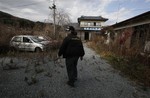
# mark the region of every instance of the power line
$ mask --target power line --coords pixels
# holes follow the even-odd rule
[[[0,2],[5,3],[11,3],[16,1],[14,0],[12,0],[10,1],[5,0]],[[18,0],[17,1],[18,3]]]
[[[21,7],[28,6],[42,4],[40,3],[44,1],[39,1],[41,2],[37,2],[26,4],[15,6],[13,7]],[[6,3],[8,3],[7,1]]]
[[[41,2],[38,2],[27,4],[16,6],[14,7],[22,7],[26,6],[35,5],[42,4],[40,3],[44,1],[39,1]]]
[[[36,3],[34,3],[22,5],[16,6],[14,7],[22,7],[26,6],[35,5],[39,4],[40,2]]]
[[[27,4],[15,6],[12,7],[14,8],[23,7],[28,6],[42,4],[40,3],[44,1],[39,1],[41,2],[36,2]],[[2,10],[3,9],[4,10],[5,9],[9,9],[14,10],[9,7],[3,6]]]

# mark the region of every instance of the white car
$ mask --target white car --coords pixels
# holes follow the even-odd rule
[[[10,44],[10,48],[14,50],[29,51],[33,51],[37,52],[46,51],[49,47],[49,43],[51,42],[47,40],[42,38],[42,39],[37,36],[29,35],[19,35],[15,36],[11,39]]]

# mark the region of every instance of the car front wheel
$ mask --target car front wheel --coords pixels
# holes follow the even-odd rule
[[[41,49],[37,47],[36,49],[35,47],[35,52],[38,53],[42,51]]]

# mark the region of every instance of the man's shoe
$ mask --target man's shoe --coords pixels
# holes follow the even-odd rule
[[[75,87],[73,82],[69,82],[68,80],[67,84],[72,87]]]

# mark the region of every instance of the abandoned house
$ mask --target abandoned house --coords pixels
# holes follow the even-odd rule
[[[104,25],[104,22],[108,20],[107,18],[103,18],[102,16],[82,16],[78,18],[79,28],[78,30],[80,38],[83,40],[92,40],[94,32],[95,33],[100,33],[100,31]]]
[[[150,53],[150,11],[144,13],[134,17],[113,25],[112,26],[114,30],[115,36],[115,38],[113,42],[119,44],[117,45],[122,46],[127,49],[134,47],[140,51],[143,52],[149,51]]]

